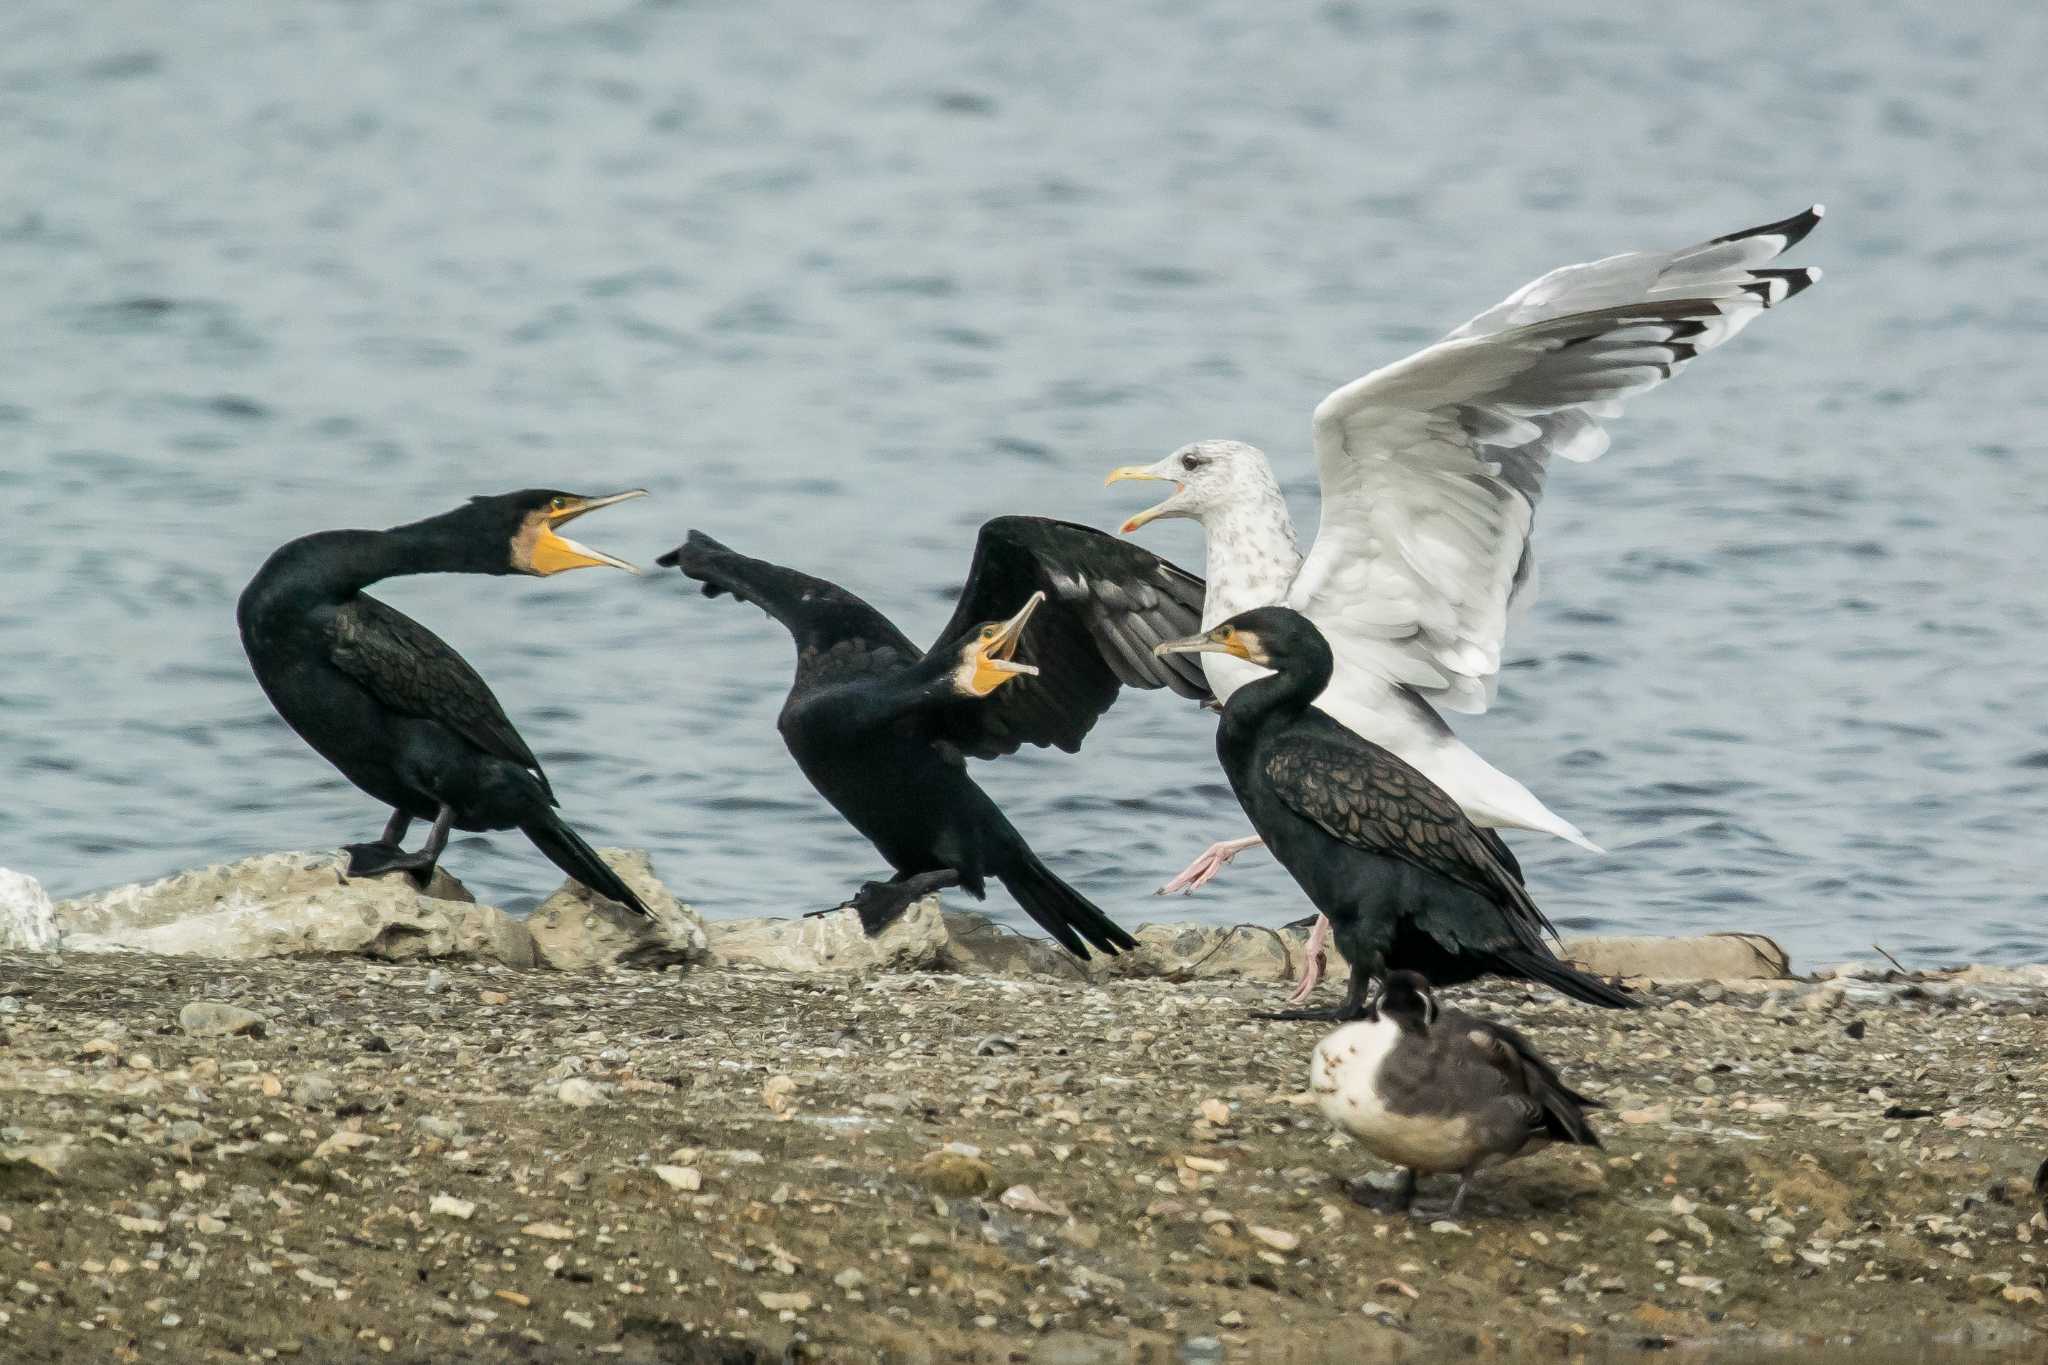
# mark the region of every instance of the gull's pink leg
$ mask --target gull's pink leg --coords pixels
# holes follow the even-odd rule
[[[1325,967],[1325,947],[1329,939],[1330,923],[1326,916],[1318,915],[1310,934],[1303,971],[1295,989],[1288,999],[1288,1003],[1299,1005],[1307,1000],[1321,980]]]
[[[1257,835],[1244,838],[1214,843],[1186,868],[1156,891],[1157,896],[1176,893],[1191,894],[1214,878],[1238,853],[1261,844],[1262,840]]]

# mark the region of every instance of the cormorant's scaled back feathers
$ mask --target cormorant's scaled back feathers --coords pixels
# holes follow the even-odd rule
[[[397,713],[438,722],[484,752],[525,768],[548,787],[541,765],[481,676],[450,646],[430,630],[394,608],[366,594],[358,594],[335,612],[330,655],[334,665],[363,685],[377,700]]]
[[[1477,951],[1512,945],[1544,952],[1541,935],[1556,933],[1514,872],[1502,864],[1487,833],[1475,827],[1441,789],[1393,753],[1359,740],[1321,711],[1305,711],[1298,731],[1276,741],[1266,763],[1266,775],[1276,796],[1337,840],[1365,850],[1400,858],[1502,903],[1517,943],[1506,946],[1476,933],[1473,926],[1431,923],[1424,925],[1433,935]]]

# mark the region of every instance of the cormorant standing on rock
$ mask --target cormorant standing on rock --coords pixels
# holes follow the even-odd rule
[[[965,757],[998,758],[1029,742],[1074,751],[1123,686],[1168,687],[1186,697],[1205,698],[1207,689],[1193,661],[1155,658],[1153,645],[1198,626],[1203,582],[1147,551],[1081,525],[1009,515],[984,524],[957,608],[929,650],[921,650],[869,604],[833,583],[735,552],[700,532],[657,561],[701,582],[708,597],[725,593],[758,606],[788,629],[797,647],[796,676],[777,722],[786,744],[810,783],[890,862],[893,879],[863,885],[852,902],[868,932],[876,933],[931,890],[958,884],[980,900],[988,877],[998,878],[1035,921],[1078,957],[1136,947],[1130,935],[1048,869],[966,769]]]
[[[1495,837],[1476,828],[1455,802],[1408,763],[1352,732],[1313,704],[1331,681],[1334,657],[1322,633],[1305,616],[1287,607],[1261,607],[1238,614],[1203,634],[1160,644],[1160,654],[1223,653],[1273,671],[1230,694],[1217,735],[1218,757],[1256,831],[1332,925],[1337,944],[1353,968],[1345,1001],[1334,1010],[1298,1010],[1267,1017],[1361,1019],[1369,983],[1395,969],[1417,970],[1438,984],[1456,984],[1487,973],[1539,981],[1583,1002],[1621,1009],[1638,1003],[1616,988],[1564,964],[1542,941],[1551,926],[1497,852]]]
[[[365,877],[402,869],[426,884],[453,828],[474,832],[518,827],[557,867],[592,890],[646,916],[639,898],[557,814],[554,794],[541,766],[481,677],[440,637],[362,590],[387,577],[427,573],[546,575],[600,564],[637,572],[632,565],[563,537],[558,528],[591,511],[645,494],[643,489],[591,498],[548,489],[476,498],[454,511],[384,531],[332,530],[300,537],[275,551],[243,591],[236,610],[241,639],[257,679],[284,721],[356,786],[395,809],[379,841],[348,846],[348,875]],[[423,848],[406,855],[399,844],[414,818],[434,822]]]

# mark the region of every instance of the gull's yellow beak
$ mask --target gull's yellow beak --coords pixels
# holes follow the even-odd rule
[[[1105,486],[1128,480],[1169,481],[1150,466],[1127,465],[1113,469],[1105,478]],[[1121,533],[1128,535],[1157,517],[1165,507],[1163,503],[1138,513],[1125,521],[1120,528]],[[1175,488],[1176,494],[1183,490],[1184,486],[1176,481]]]
[[[543,576],[583,567],[607,566],[638,574],[638,568],[629,562],[593,549],[558,533],[557,528],[593,511],[647,495],[647,489],[634,489],[599,497],[558,496],[539,512],[532,526],[532,538],[526,557],[531,572]]]
[[[1220,653],[1255,662],[1256,639],[1248,633],[1226,624],[1203,634],[1160,643],[1154,649],[1155,656],[1162,657],[1173,654],[1206,653]]]
[[[1045,592],[1035,592],[1017,613],[1006,621],[982,626],[973,647],[973,663],[967,686],[976,696],[987,697],[1002,685],[1018,676],[1039,674],[1035,665],[1015,661],[1013,657],[1030,617],[1045,600]]]

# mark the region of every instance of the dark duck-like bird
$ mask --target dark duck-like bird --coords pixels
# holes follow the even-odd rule
[[[1078,957],[1136,947],[1128,933],[1046,867],[987,794],[969,776],[964,759],[1005,756],[1027,742],[1074,751],[1123,686],[1167,687],[1186,697],[1206,698],[1206,685],[1193,661],[1155,657],[1154,645],[1198,627],[1203,582],[1165,560],[1087,527],[1039,518],[1008,516],[985,523],[954,615],[928,650],[921,650],[875,608],[833,583],[735,552],[699,532],[657,561],[701,582],[706,596],[727,593],[758,606],[788,629],[797,647],[796,676],[778,719],[778,730],[807,779],[881,854],[895,871],[889,882],[864,884],[852,902],[869,933],[877,932],[922,895],[957,884],[980,900],[988,877],[998,878],[1035,921]]]
[[[1421,975],[1396,970],[1362,1020],[1342,1026],[1322,1041],[1313,1054],[1309,1081],[1323,1114],[1382,1159],[1406,1168],[1396,1200],[1401,1211],[1411,1210],[1419,1174],[1456,1173],[1461,1178],[1446,1215],[1456,1218],[1474,1175],[1481,1169],[1542,1150],[1552,1142],[1600,1147],[1585,1111],[1603,1106],[1571,1089],[1525,1037],[1510,1027],[1457,1011],[1441,1010]]]
[[[1273,671],[1231,693],[1218,729],[1217,752],[1236,795],[1260,836],[1332,925],[1337,945],[1353,967],[1346,998],[1335,1010],[1297,1010],[1267,1017],[1361,1019],[1370,982],[1396,969],[1416,970],[1441,986],[1490,974],[1539,981],[1585,1003],[1624,1009],[1638,1003],[1619,990],[1558,960],[1542,937],[1554,931],[1506,861],[1496,835],[1476,828],[1457,803],[1410,764],[1354,733],[1313,704],[1332,679],[1333,654],[1321,631],[1301,613],[1285,607],[1260,607],[1237,615],[1202,634],[1160,644],[1162,655],[1222,653]]]
[[[380,841],[346,846],[351,877],[403,871],[426,883],[453,828],[476,832],[518,827],[557,867],[590,889],[644,915],[649,913],[634,893],[557,814],[555,797],[541,766],[481,677],[445,642],[417,622],[362,591],[386,577],[430,573],[549,575],[586,566],[634,567],[561,535],[558,528],[588,512],[645,494],[643,489],[591,498],[552,490],[527,490],[473,500],[452,512],[386,530],[333,530],[300,537],[274,552],[244,590],[236,607],[240,637],[257,679],[284,721],[353,783],[394,810]],[[414,818],[433,822],[421,849],[407,854],[399,844]]]

